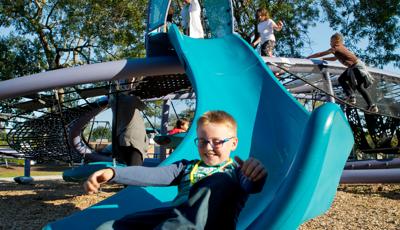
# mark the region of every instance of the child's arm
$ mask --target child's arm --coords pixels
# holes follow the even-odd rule
[[[305,58],[309,59],[312,58],[316,58],[328,55],[329,54],[333,53],[332,49],[328,49],[328,50],[321,52],[313,54]]]
[[[283,23],[280,19],[276,24],[274,22],[273,29],[277,31],[281,31],[283,27]]]
[[[106,168],[108,169],[104,169],[97,171],[91,175],[83,185],[86,192],[90,194],[97,193],[100,187],[100,185],[107,182],[113,178],[115,173],[114,174],[114,170],[110,168]]]
[[[334,61],[339,60],[337,58],[333,56],[334,57],[330,57],[322,58],[322,60],[330,61]]]
[[[251,44],[253,47],[256,47],[258,43],[259,44],[261,40],[261,38],[257,33],[256,37]]]
[[[123,184],[141,186],[168,186],[173,184],[174,180],[178,177],[180,173],[184,168],[184,164],[182,162],[178,162],[167,166],[159,167],[153,167],[133,166],[121,168],[109,168],[97,171],[91,175],[85,183],[84,186],[85,189],[88,194],[97,192],[101,185],[102,184],[110,181]]]

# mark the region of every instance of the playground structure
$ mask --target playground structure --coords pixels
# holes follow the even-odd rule
[[[240,147],[238,154],[245,158],[250,154],[266,162],[272,161],[266,165],[271,173],[263,193],[250,200],[239,221],[239,228],[259,228],[265,224],[276,227],[295,226],[328,208],[347,156],[352,139],[339,108],[331,104],[323,105],[311,115],[281,86],[286,86],[295,97],[308,100],[334,101],[329,96],[323,95],[296,79],[289,80],[289,76],[282,76],[282,84],[277,81],[271,71],[266,68],[263,62],[281,65],[293,72],[304,74],[306,79],[318,87],[324,87],[330,94],[341,95],[340,90],[335,82],[335,76],[341,71],[340,67],[311,60],[279,59],[262,59],[238,37],[233,32],[227,21],[222,31],[213,31],[219,36],[208,40],[194,40],[181,35],[175,27],[171,27],[168,36],[148,35],[149,47],[156,42],[171,42],[177,55],[163,56],[153,51],[147,59],[137,59],[98,64],[48,72],[8,81],[0,83],[0,99],[13,98],[30,94],[33,99],[12,108],[25,108],[24,113],[38,109],[55,107],[54,113],[46,113],[39,119],[27,118],[22,113],[15,116],[16,121],[23,118],[31,122],[22,122],[9,132],[9,141],[12,146],[32,159],[57,159],[67,161],[79,161],[82,157],[81,151],[69,142],[78,129],[67,129],[87,115],[86,120],[96,110],[101,110],[102,106],[91,103],[85,106],[67,108],[65,104],[59,105],[57,97],[50,94],[35,94],[40,91],[61,87],[73,87],[70,92],[78,94],[84,101],[110,93],[107,84],[94,88],[83,89],[75,85],[135,77],[135,94],[143,99],[157,98],[172,93],[187,93],[195,91],[197,103],[195,120],[202,112],[211,109],[223,109],[233,114],[241,127],[248,129],[239,129]],[[136,210],[121,203],[136,196],[137,208],[143,209],[160,205],[173,197],[174,189],[138,188],[128,188],[112,198],[86,211],[56,223],[52,223],[49,228],[59,229],[66,222],[84,220],[92,227],[100,221],[95,219],[97,215],[108,218],[114,218]],[[196,127],[191,127],[184,141],[173,154],[163,164],[182,158],[195,158],[196,151],[192,143]],[[375,83],[391,88],[392,100],[399,100],[399,76],[387,74],[382,71],[372,71],[381,81]],[[151,12],[166,12],[169,1],[152,1],[150,5]],[[383,112],[382,119],[396,119],[400,115],[396,109],[387,108],[378,103]],[[349,114],[355,113],[360,117],[368,117],[358,109],[344,105],[343,109]],[[227,15],[208,16],[210,24],[220,22],[221,16],[225,20],[230,17],[228,11]],[[210,58],[204,51],[204,47],[215,52],[215,62],[219,65],[210,65]],[[205,7],[220,4],[224,7],[229,7],[228,1],[210,1],[205,1]],[[308,198],[296,205],[298,198],[293,191],[305,191]],[[150,13],[149,20],[149,32],[165,23],[152,23]],[[322,181],[327,172],[334,173],[330,182]],[[334,146],[326,140],[339,140],[342,146]],[[230,53],[224,53],[223,46],[235,47]],[[300,170],[304,170],[304,174],[300,179],[294,175]],[[399,124],[397,120],[391,136],[398,130]],[[328,191],[322,191],[323,184],[330,184]],[[299,214],[306,206],[310,208],[308,212]],[[294,215],[287,212],[290,208],[297,210]],[[315,202],[320,199],[324,199],[324,206]],[[281,195],[276,194],[278,188],[285,192]],[[311,175],[316,170],[321,178]],[[118,210],[110,216],[110,208]],[[277,67],[271,64],[272,71],[278,71]],[[47,81],[57,75],[57,81]],[[277,127],[277,121],[282,121],[282,127]],[[291,176],[286,179],[281,176],[287,173]],[[163,19],[163,15],[158,15],[154,19]],[[41,140],[46,140],[48,144],[41,144]],[[182,156],[183,152],[194,154]],[[288,201],[283,195],[290,195]],[[189,77],[192,87],[184,73]],[[242,92],[239,98],[237,92]],[[323,130],[326,125],[329,130]],[[316,150],[311,149],[316,144]],[[289,170],[292,163],[294,168]],[[26,84],[27,80],[33,84]]]

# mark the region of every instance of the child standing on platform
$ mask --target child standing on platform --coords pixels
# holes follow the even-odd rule
[[[281,31],[283,27],[283,22],[279,20],[276,24],[270,17],[270,15],[268,11],[264,8],[257,10],[257,18],[259,22],[259,23],[257,27],[257,32],[254,41],[252,42],[252,46],[256,48],[257,44],[261,43],[261,56],[264,56],[273,57],[273,52],[276,42],[274,34],[274,30],[279,31]]]
[[[338,79],[339,84],[342,86],[343,90],[347,97],[346,99],[349,103],[356,104],[355,90],[359,91],[362,96],[366,102],[368,107],[366,108],[370,111],[376,113],[379,111],[377,106],[373,103],[372,99],[367,90],[368,87],[374,82],[372,77],[366,68],[365,64],[353,53],[344,46],[342,34],[336,33],[331,36],[330,43],[331,48],[325,51],[313,54],[306,58],[316,58],[325,56],[331,54],[335,55],[332,57],[328,57],[322,58],[322,60],[333,61],[339,60],[342,64],[346,66],[347,68],[340,76]]]

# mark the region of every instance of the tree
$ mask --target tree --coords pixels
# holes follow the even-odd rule
[[[17,1],[5,0],[0,6],[0,27],[12,28],[11,34],[2,39],[11,41],[20,36],[27,46],[30,46],[40,60],[30,60],[32,65],[40,68],[33,70],[38,72],[42,70],[56,69],[83,64],[130,57],[136,57],[144,55],[144,46],[143,35],[147,0],[130,1],[126,0],[117,1],[107,0],[89,1],[67,0],[62,1],[56,0]]]
[[[365,62],[382,68],[385,65],[392,63],[396,66],[400,67],[400,38],[400,0],[383,0],[379,1],[361,0],[352,1],[334,0],[321,0],[321,6],[325,14],[325,18],[329,23],[331,28],[344,35],[346,44],[360,56]],[[363,44],[366,44],[364,49]]]
[[[148,119],[152,119],[152,121],[147,120],[146,119],[147,123],[146,127],[150,127],[153,126],[156,128],[160,128],[161,126],[162,125],[157,123],[158,118],[161,118],[162,114],[162,112],[163,100],[160,100],[156,101],[146,102],[146,107],[143,113]],[[151,125],[150,123],[151,121]]]
[[[144,55],[144,39],[145,16],[147,4],[147,0],[138,0],[134,2],[127,0],[116,1],[108,0],[83,1],[75,0],[50,0],[20,1],[4,0],[0,6],[0,27],[12,28],[10,36],[3,37],[11,42],[17,37],[21,37],[27,47],[32,48],[33,55],[26,57],[27,64],[38,67],[25,72],[17,72],[18,68],[5,75],[0,72],[0,81],[13,77],[43,71],[124,58],[129,57],[138,57]],[[58,92],[60,101],[64,103],[64,89],[60,88]],[[4,65],[14,67],[14,62],[7,61]],[[31,56],[37,57],[37,60],[28,60]]]
[[[41,54],[36,44],[29,40],[22,37],[18,37],[11,35],[6,38],[4,37],[0,37],[0,66],[1,80],[5,80],[34,73],[40,72],[43,68],[44,64],[42,61]]]
[[[111,140],[111,135],[112,137],[111,130],[108,128],[103,126],[99,126],[95,128],[92,131],[90,139],[92,140],[105,139]]]
[[[7,141],[7,136],[6,131],[1,121],[0,122],[0,147],[5,146],[3,145],[7,145],[6,139]]]

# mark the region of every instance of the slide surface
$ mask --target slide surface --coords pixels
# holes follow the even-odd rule
[[[234,33],[221,38],[209,39],[193,39],[182,35],[174,24],[169,31],[169,38],[195,90],[197,98],[195,120],[207,110],[225,110],[237,119],[239,144],[237,150],[231,155],[239,155],[243,160],[251,156],[260,159],[268,170],[268,178],[262,192],[251,196],[239,218],[238,229],[294,229],[307,220],[323,213],[330,207],[345,163],[353,144],[353,138],[350,128],[338,106],[329,103],[319,108],[310,114],[296,101],[278,81],[262,60],[248,44]],[[45,229],[93,229],[108,220],[118,218],[133,212],[167,205],[176,196],[176,188],[141,188],[130,186],[117,194],[83,211],[47,225]],[[162,165],[182,159],[198,159],[197,149],[193,142],[196,135],[196,126],[194,122],[180,145]]]

